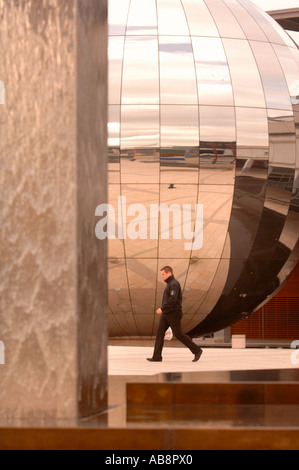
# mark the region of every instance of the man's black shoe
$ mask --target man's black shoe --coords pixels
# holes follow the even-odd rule
[[[200,349],[195,355],[193,362],[198,362],[201,357],[203,353],[203,350]]]
[[[162,357],[161,359],[147,358],[147,361],[152,362],[162,362]]]

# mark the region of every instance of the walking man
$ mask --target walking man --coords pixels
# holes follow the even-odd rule
[[[162,307],[155,312],[161,316],[157,333],[153,357],[146,359],[151,362],[162,362],[162,350],[163,350],[165,334],[169,327],[171,327],[174,335],[180,342],[190,349],[190,351],[195,355],[193,362],[197,362],[200,358],[203,352],[200,347],[195,344],[188,336],[183,333],[181,325],[182,314],[182,293],[180,284],[175,278],[173,274],[173,270],[170,266],[166,266],[161,269],[161,276],[167,284],[163,296]]]

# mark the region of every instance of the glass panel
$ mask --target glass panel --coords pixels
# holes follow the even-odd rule
[[[219,33],[212,16],[210,12],[205,4],[203,0],[181,0],[185,11],[189,26],[191,35],[196,36],[219,37]]]
[[[217,1],[213,0],[204,0],[209,9],[213,17],[221,37],[232,38],[245,38],[245,35],[235,17],[227,6],[220,0]]]
[[[126,38],[125,45],[123,77],[122,92],[122,104],[159,104],[159,71],[158,48],[158,42],[157,38],[132,36]]]
[[[153,236],[157,233],[158,225],[158,221],[153,215],[152,205],[159,205],[159,185],[145,184],[139,185],[128,184],[122,186],[122,201],[123,225],[125,237],[125,248],[126,258],[157,258],[158,236]]]
[[[235,103],[236,106],[265,107],[265,97],[259,71],[254,57],[252,51],[248,42],[234,39],[223,39],[223,42],[227,57],[230,70],[234,93]]]
[[[267,106],[276,109],[282,109],[289,110],[293,108],[290,101],[290,96],[285,77],[282,70],[275,53],[271,45],[266,43],[250,41],[250,44],[253,50],[260,71],[265,93]]]
[[[126,30],[127,19],[130,1],[131,0],[109,0],[109,35],[124,35]]]
[[[127,35],[157,35],[157,17],[156,4],[155,0],[131,0],[130,10],[129,13],[127,27]]]
[[[193,147],[198,147],[199,141],[198,106],[182,106],[161,105],[161,147],[180,147],[184,148]]]
[[[203,38],[197,37],[192,39],[197,76],[198,86],[199,104],[210,105],[234,105],[232,88],[228,66],[226,57],[221,40],[217,38]]]
[[[147,148],[159,148],[159,125],[160,119],[158,106],[147,106],[137,105],[135,106],[122,106],[121,113],[121,145],[122,149]]]
[[[122,70],[123,64],[124,42],[124,37],[109,37],[109,91],[108,104],[120,104],[121,100],[121,92]]]
[[[158,12],[158,17],[159,35],[172,35],[189,36],[189,30],[184,10],[181,3],[181,0],[157,0]]]
[[[254,40],[267,41],[267,38],[263,32],[261,28],[257,23],[251,14],[242,6],[235,0],[224,0],[224,3],[229,7],[239,23],[245,33],[247,38]]]
[[[269,137],[268,122],[268,118],[266,109],[236,108],[237,138],[238,147],[246,147],[250,153],[250,148],[254,148],[254,158],[258,158],[265,159],[268,155]],[[260,151],[256,154],[259,147]]]
[[[161,100],[161,104],[198,104],[196,80],[193,53],[191,43],[189,38],[177,37],[159,37],[160,66],[160,74],[161,80],[160,84]]]

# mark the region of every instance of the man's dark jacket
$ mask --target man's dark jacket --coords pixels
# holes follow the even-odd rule
[[[162,307],[161,307],[163,314],[168,314],[174,312],[178,312],[182,313],[182,293],[180,283],[176,280],[174,276],[170,276],[165,282],[167,283],[167,287],[165,289],[163,296]]]

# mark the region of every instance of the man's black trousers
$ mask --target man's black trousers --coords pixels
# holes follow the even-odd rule
[[[174,337],[187,347],[194,354],[196,354],[200,348],[189,337],[183,333],[181,325],[182,313],[180,312],[171,312],[173,313],[163,314],[161,316],[157,333],[153,359],[158,360],[162,358],[162,352],[164,344],[165,334],[169,327],[172,329]]]

